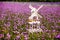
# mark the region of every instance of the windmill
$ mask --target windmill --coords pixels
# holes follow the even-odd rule
[[[32,25],[31,29],[27,30],[30,32],[38,32],[43,30],[39,27],[40,23],[39,18],[42,18],[42,16],[38,14],[38,10],[42,8],[43,6],[42,4],[38,9],[34,8],[30,3],[29,7],[31,10],[31,16],[29,16],[28,20],[29,18],[29,22],[27,22],[31,25]],[[38,24],[37,25],[36,27],[38,28],[33,28],[34,24]],[[35,19],[34,20],[34,18],[35,18]]]

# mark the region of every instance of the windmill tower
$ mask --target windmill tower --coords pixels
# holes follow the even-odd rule
[[[28,29],[29,32],[39,32],[43,30],[39,26],[40,25],[40,19],[39,18],[42,18],[42,16],[38,14],[38,10],[41,9],[44,6],[42,5],[37,9],[36,8],[32,7],[32,5],[29,5],[29,7],[31,9],[31,16],[28,19],[29,19],[29,22],[28,23],[33,26],[30,29]],[[36,28],[33,28],[35,24],[36,25]],[[37,25],[36,24],[37,24]]]

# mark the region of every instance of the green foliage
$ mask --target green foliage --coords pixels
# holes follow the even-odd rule
[[[21,35],[21,39],[19,40],[24,40],[24,35]]]
[[[11,36],[11,40],[14,40],[16,36],[17,35],[12,32],[10,32]]]
[[[22,32],[26,32],[26,25],[24,23],[22,26],[21,24]]]
[[[57,25],[60,26],[60,22],[58,22]]]
[[[38,32],[40,33],[32,33],[34,34],[30,33],[29,36],[29,40],[42,40],[42,32]]]
[[[37,35],[34,33],[29,35],[29,40],[38,40]]]

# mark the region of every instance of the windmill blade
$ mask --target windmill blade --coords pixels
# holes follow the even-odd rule
[[[37,10],[37,11],[43,7],[43,5],[41,5]]]
[[[33,9],[35,7],[32,7],[31,3],[29,6],[30,9]]]

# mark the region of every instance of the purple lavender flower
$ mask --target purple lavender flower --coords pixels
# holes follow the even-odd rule
[[[59,33],[56,37],[56,38],[60,38],[60,34]]]
[[[13,28],[15,31],[17,29],[17,25],[14,25]]]
[[[8,32],[7,34],[7,38],[10,39],[11,36]]]
[[[20,39],[20,35],[17,35],[16,38],[16,40],[19,40]]]
[[[0,38],[3,38],[5,36],[2,34],[0,34]]]
[[[51,30],[54,32],[56,32],[56,30]]]

